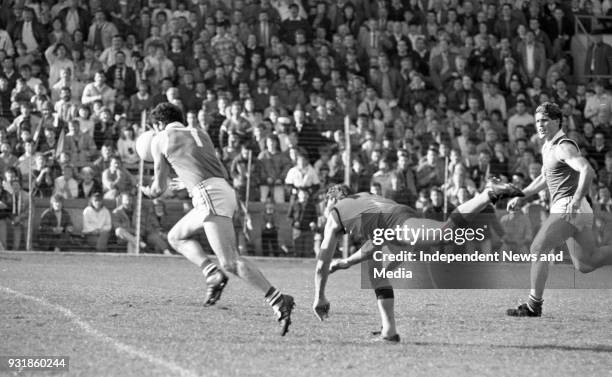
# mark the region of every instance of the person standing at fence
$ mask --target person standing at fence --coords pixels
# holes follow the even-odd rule
[[[291,221],[292,225],[293,247],[294,255],[298,257],[304,257],[311,256],[314,250],[314,230],[316,229],[317,215],[316,205],[305,188],[299,188],[297,194],[297,200],[291,206],[289,210],[288,217]]]
[[[147,247],[146,243],[141,240],[137,240],[135,234],[136,234],[134,221],[135,215],[132,195],[127,192],[122,192],[118,197],[118,206],[112,211],[112,225],[115,230],[115,234],[121,243],[127,242],[127,252],[131,254],[135,252],[137,242],[140,242],[140,248],[143,249]]]
[[[63,248],[70,247],[72,243],[72,235],[74,228],[70,214],[63,208],[64,199],[61,195],[55,194],[50,198],[50,207],[43,212],[39,225],[38,242],[42,250],[53,250],[58,253]]]
[[[0,197],[0,237],[1,247],[8,248],[8,231],[12,232],[13,245],[12,250],[19,250],[24,232],[24,225],[27,221],[28,213],[28,195],[26,191],[22,189],[18,173],[14,168],[9,168],[5,173],[5,179]]]
[[[90,197],[88,206],[83,211],[83,226],[82,233],[88,246],[91,247],[95,247],[96,252],[106,252],[110,236],[110,232],[112,228],[112,220],[110,211],[104,206],[101,192],[94,192]]]
[[[267,200],[264,206],[263,225],[261,237],[262,243],[262,252],[263,256],[278,256],[280,251],[279,247],[278,236],[277,218],[275,204],[271,200]]]
[[[169,103],[161,103],[150,113],[153,123],[158,132],[150,144],[146,145],[153,157],[154,167],[154,176],[151,185],[142,188],[143,194],[154,198],[159,196],[166,190],[168,174],[172,166],[180,180],[190,192],[193,198],[194,208],[175,224],[168,236],[171,245],[193,263],[199,266],[206,277],[207,289],[207,304],[214,304],[219,298],[228,280],[224,272],[208,259],[199,243],[192,238],[204,228],[209,242],[224,271],[233,273],[264,293],[266,302],[273,308],[281,328],[281,337],[287,333],[291,322],[291,314],[294,307],[293,297],[282,293],[272,286],[256,266],[239,255],[232,220],[239,204],[235,192],[227,181],[228,175],[219,158],[215,155],[212,141],[204,131],[185,127],[182,111],[177,107]]]
[[[261,201],[264,202],[270,194],[275,203],[285,203],[285,190],[283,182],[288,170],[291,168],[291,161],[288,155],[279,149],[279,141],[277,135],[268,135],[266,139],[266,150],[260,152],[258,159],[261,163],[262,167],[262,184],[260,187],[260,193]]]

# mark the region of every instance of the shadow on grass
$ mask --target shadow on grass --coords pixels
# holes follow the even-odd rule
[[[546,344],[524,345],[510,345],[488,344],[469,344],[441,342],[420,342],[408,342],[404,343],[419,346],[430,346],[453,347],[493,348],[496,349],[519,349],[542,350],[575,351],[580,351],[600,353],[612,353],[612,346],[610,345],[571,346],[567,345]]]

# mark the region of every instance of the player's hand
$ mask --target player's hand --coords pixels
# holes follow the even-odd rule
[[[313,311],[314,309],[315,314],[320,321],[322,321],[329,316],[330,304],[328,300],[324,298],[318,298],[320,299],[315,299],[313,306]]]
[[[329,271],[330,275],[331,274],[339,270],[347,269],[350,267],[346,261],[345,259],[333,259],[330,264]]]
[[[580,208],[582,199],[574,196],[568,205],[566,209],[566,213],[570,215],[570,218],[574,218],[578,213]]]
[[[510,211],[514,211],[522,206],[523,202],[523,199],[520,197],[515,197],[510,200],[507,205],[507,210]]]
[[[173,178],[169,185],[170,190],[174,191],[178,191],[186,188],[185,184],[178,178]]]
[[[151,187],[149,186],[140,186],[140,190],[142,191],[143,195],[147,196],[148,197],[152,197],[151,191]]]

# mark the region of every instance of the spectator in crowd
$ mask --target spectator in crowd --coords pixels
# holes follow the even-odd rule
[[[123,168],[121,158],[114,156],[110,158],[109,167],[102,172],[102,184],[104,192],[104,199],[114,200],[123,192],[129,192],[133,187],[133,176]]]
[[[241,200],[246,200],[247,196],[247,190],[250,190],[248,196],[250,199],[252,194],[257,198],[256,191],[259,186],[259,177],[262,177],[261,169],[257,160],[252,155],[252,151],[247,144],[242,144],[240,147],[240,152],[232,161],[230,165],[229,173],[232,180],[233,186]]]
[[[2,167],[2,172],[8,168],[15,167],[18,162],[18,158],[14,155],[10,142],[5,142],[0,145],[0,164],[3,168]]]
[[[459,197],[459,192],[466,189],[471,198],[477,191],[477,188],[475,184],[469,177],[466,167],[462,164],[456,164],[451,175],[450,181],[443,185],[441,188],[448,201],[454,206],[461,204]]]
[[[28,175],[31,172],[34,165],[34,156],[33,143],[29,137],[29,131],[26,131],[27,134],[23,143],[18,144],[17,148],[22,150],[22,153],[17,153],[21,155],[19,155],[17,162],[15,166],[18,170],[19,174],[27,179]],[[29,189],[28,182],[24,188]]]
[[[102,193],[103,189],[101,184],[98,180],[94,178],[95,171],[89,166],[84,166],[81,170],[80,180],[78,184],[78,198],[90,198],[95,193]]]
[[[71,165],[66,165],[62,167],[62,175],[56,178],[54,182],[54,194],[62,196],[65,199],[72,199],[78,197],[79,190],[79,186],[78,182],[74,177],[74,167]]]
[[[586,149],[586,153],[594,168],[595,169],[600,169],[605,166],[605,158],[606,154],[610,151],[610,147],[606,142],[605,137],[606,133],[602,130],[595,131],[592,145]]]
[[[35,190],[35,195],[42,197],[50,197],[53,191],[54,183],[54,177],[51,168],[47,162],[47,157],[41,153],[37,153],[34,157],[34,166],[32,170],[33,182]]]
[[[417,177],[418,187],[419,189],[428,187],[433,185],[438,186],[444,183],[444,162],[439,159],[438,150],[434,147],[430,147],[427,151],[426,157],[418,164],[416,173]]]
[[[72,72],[76,69],[73,61],[70,58],[69,52],[67,47],[63,42],[58,41],[48,47],[44,54],[49,64],[49,72],[48,87],[51,88],[60,80],[60,72],[63,70],[68,69]]]
[[[590,37],[590,43],[586,53],[586,56],[584,70],[585,75],[608,75],[612,74],[612,47],[610,44],[603,42],[603,33],[599,32],[595,32]]]
[[[298,152],[296,165],[289,169],[285,179],[285,184],[296,189],[316,189],[320,183],[317,172],[315,170],[309,162],[307,156]]]
[[[78,120],[72,120],[68,122],[68,132],[65,134],[63,151],[67,153],[70,157],[71,162],[77,166],[81,166],[89,164],[94,156],[97,154],[96,146],[91,135],[88,133],[82,131]]]
[[[301,188],[297,190],[297,198],[291,206],[288,213],[288,217],[292,223],[293,247],[294,255],[298,257],[309,257],[313,255],[314,251],[314,231],[316,227],[317,217],[316,206],[307,189]]]
[[[83,211],[83,225],[82,234],[88,247],[94,247],[97,252],[106,252],[107,249],[112,227],[111,214],[109,210],[104,206],[102,194],[99,192],[94,192],[90,195],[88,204]]]
[[[150,205],[143,206],[142,210],[141,221],[142,236],[148,246],[147,250],[145,251],[159,254],[170,255],[172,254],[170,245],[168,244],[167,232],[162,226],[166,216],[166,211],[165,204],[161,199],[157,198],[150,203]]]
[[[94,170],[94,176],[101,180],[103,171],[109,168],[111,159],[114,155],[114,147],[110,144],[103,144],[100,150],[100,156],[90,165]]]
[[[145,249],[147,245],[144,241],[136,239],[135,211],[133,205],[133,198],[131,194],[127,192],[121,192],[118,196],[118,205],[112,212],[112,224],[114,229],[115,235],[119,240],[120,244],[126,245],[128,254],[134,253],[138,242],[141,250]]]
[[[372,182],[380,184],[381,189],[381,193],[383,197],[390,198],[393,196],[395,191],[393,182],[396,178],[392,171],[390,170],[389,166],[389,162],[385,159],[380,159],[378,169],[372,177]]]
[[[87,134],[93,139],[94,135],[94,122],[91,118],[91,111],[88,106],[80,105],[77,110],[77,114],[74,118],[74,120],[78,121],[80,126],[80,133]]]
[[[137,168],[138,166],[139,158],[136,152],[136,137],[134,129],[131,127],[124,127],[121,131],[121,136],[117,143],[117,151],[119,157],[124,163],[127,168]]]
[[[81,100],[82,104],[87,105],[92,105],[96,101],[101,101],[102,105],[111,109],[114,109],[116,94],[116,90],[107,85],[106,80],[105,72],[101,70],[94,74],[93,82],[89,82],[84,88]]]
[[[21,243],[24,232],[24,227],[27,221],[28,215],[28,193],[22,189],[19,174],[15,169],[8,169],[4,174],[4,178],[2,190],[0,194],[0,247],[7,250],[8,246],[7,237],[10,231],[13,241],[11,250],[20,250]]]
[[[77,102],[72,101],[72,91],[70,87],[66,86],[63,86],[59,89],[58,98],[55,100],[54,111],[57,117],[60,122],[67,123],[77,116]]]
[[[532,237],[532,228],[528,217],[521,210],[517,209],[508,212],[508,213],[501,216],[500,222],[504,230],[504,236],[502,239],[503,244],[501,249],[521,253],[528,253]]]
[[[276,212],[275,205],[269,198],[264,204],[263,225],[261,232],[262,252],[263,256],[279,256],[280,252],[278,238],[278,229],[277,225],[278,221]]]
[[[111,109],[107,107],[102,107],[99,112],[98,120],[94,122],[93,137],[95,143],[97,148],[101,149],[103,145],[108,143],[116,145],[116,143],[119,137],[119,131],[116,123],[113,118]]]
[[[92,10],[94,13],[94,19],[88,31],[88,35],[87,44],[93,47],[93,50],[101,51],[111,46],[113,36],[118,34],[117,28],[113,23],[108,21],[105,13],[101,7],[98,9]]]
[[[37,235],[39,243],[39,247],[43,250],[52,250],[58,253],[63,248],[72,246],[72,235],[74,231],[74,227],[70,215],[67,210],[63,208],[64,199],[61,195],[55,194],[50,198],[50,207],[42,213]]]
[[[584,110],[584,117],[589,120],[594,121],[600,112],[604,112],[608,113],[612,112],[612,96],[604,90],[604,81],[600,79],[595,82],[593,88],[595,93],[587,97],[586,102]]]
[[[425,209],[423,213],[425,218],[432,219],[439,221],[445,221],[450,213],[454,210],[454,206],[448,202],[445,209],[444,202],[444,194],[439,187],[433,187],[430,191],[430,205]]]

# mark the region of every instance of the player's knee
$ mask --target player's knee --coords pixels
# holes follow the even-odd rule
[[[180,236],[179,232],[173,228],[168,232],[167,239],[168,241],[171,246],[176,249],[176,246],[183,240]]]
[[[376,297],[378,300],[387,299],[393,299],[394,297],[394,292],[392,287],[380,287],[382,288],[377,288],[374,290]]]

